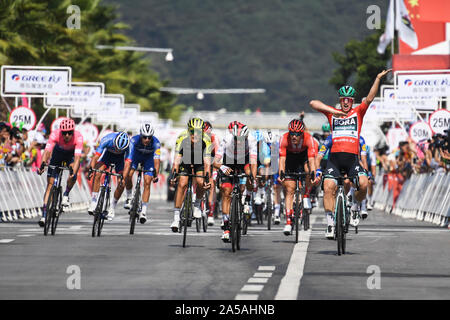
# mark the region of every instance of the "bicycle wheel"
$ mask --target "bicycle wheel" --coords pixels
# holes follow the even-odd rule
[[[208,212],[206,213],[208,214],[202,215],[202,223],[203,231],[206,232],[207,232],[208,222],[207,224],[207,219],[210,213],[210,209],[209,200],[208,202],[209,197],[205,197],[204,204],[206,204],[202,207],[204,207],[204,212]]]
[[[139,206],[140,194],[140,190],[139,186],[136,186],[135,195],[133,199],[132,207],[130,211],[130,218],[129,216],[130,222],[130,233],[131,235],[134,234],[134,231],[137,218],[137,213]]]
[[[195,218],[196,224],[196,231],[199,232],[201,231],[202,219],[203,218]]]
[[[44,229],[44,235],[46,236],[51,227],[51,223],[53,214],[53,202],[54,192],[56,192],[56,188],[54,187],[52,187],[49,194],[47,201],[46,209],[47,209],[45,220]]]
[[[99,237],[101,234],[104,223],[106,216],[108,213],[108,211],[110,203],[110,188],[108,187],[106,191],[106,192],[103,209],[100,215],[100,220],[99,220],[97,236]]]
[[[62,199],[61,195],[62,191],[61,192],[61,187],[59,187],[56,193],[56,198],[52,199],[54,200],[53,207],[54,208],[53,212],[53,216],[51,226],[51,234],[54,235],[55,235],[57,224],[59,220],[59,217],[62,211],[62,205],[61,203]]]
[[[294,215],[295,231],[295,243],[298,243],[299,229],[300,210],[299,196],[300,195],[296,194],[295,207]]]
[[[268,230],[271,230],[272,214],[273,207],[272,206],[271,191],[270,189],[267,193],[267,198],[266,196],[267,202],[267,224]]]
[[[309,228],[310,209],[304,209],[303,212],[303,221],[304,231],[307,231]]]
[[[345,240],[344,235],[345,235],[344,231],[343,210],[343,204],[342,197],[338,197],[338,200],[336,204],[336,231],[337,243],[338,255],[341,255],[341,253],[345,253],[345,244],[343,243]]]
[[[183,247],[187,246],[186,245],[187,233],[188,222],[192,215],[192,204],[191,193],[189,189],[186,193],[183,209],[181,213],[181,217],[183,226]]]
[[[232,199],[231,206],[231,230],[230,234],[232,246],[232,251],[235,252],[238,246],[238,234],[240,227],[239,223],[238,208],[239,210],[238,203],[239,199],[238,199],[237,195],[234,195]]]
[[[101,189],[100,194],[98,199],[96,208],[94,212],[94,219],[92,231],[92,237],[95,237],[98,232],[100,222],[103,209],[103,205],[105,193],[105,191],[103,187],[101,187]]]

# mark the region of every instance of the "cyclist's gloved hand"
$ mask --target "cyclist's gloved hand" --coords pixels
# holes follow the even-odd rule
[[[252,183],[253,191],[256,192],[258,188],[258,184],[256,179],[252,179]]]
[[[43,162],[42,162],[40,167],[38,171],[38,173],[40,176],[43,172],[45,167],[45,163]]]
[[[315,174],[316,178],[317,178],[321,177],[322,173],[322,171],[320,168],[316,170],[316,176]]]
[[[87,179],[90,180],[92,176],[93,173],[92,168],[89,168]]]
[[[153,178],[153,183],[157,183],[159,180],[159,176],[156,174]]]
[[[279,178],[282,183],[285,179],[285,172],[283,171],[281,171],[279,175]]]
[[[229,175],[232,171],[233,170],[229,167],[224,165],[222,165],[221,164],[220,169],[225,175]]]

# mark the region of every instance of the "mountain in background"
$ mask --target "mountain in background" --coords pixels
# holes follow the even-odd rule
[[[224,1],[214,0],[107,0],[103,2],[119,5],[120,20],[130,25],[130,29],[126,33],[136,40],[135,46],[173,48],[174,59],[171,63],[164,60],[164,54],[150,53],[153,68],[161,74],[161,78],[170,80],[170,87],[197,88],[265,88],[266,94],[236,95],[205,95],[204,100],[197,100],[195,95],[180,95],[177,101],[201,110],[216,110],[222,108],[229,110],[260,109],[264,111],[290,111],[309,110],[308,104],[311,99],[320,99],[326,103],[333,104],[337,102],[336,89],[328,83],[333,71],[337,66],[332,57],[332,51],[343,52],[345,44],[352,39],[361,40],[375,31],[367,28],[366,21],[369,16],[366,12],[368,5],[379,5],[383,20],[387,10],[387,0],[259,0],[246,1],[228,0]]]

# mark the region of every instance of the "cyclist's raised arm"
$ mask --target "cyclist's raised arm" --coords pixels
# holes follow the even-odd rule
[[[381,78],[385,76],[388,73],[392,71],[392,69],[387,69],[389,70],[384,70],[378,74],[365,100],[368,107],[371,104],[378,92],[379,86],[380,86]]]
[[[332,114],[338,116],[344,116],[347,114],[342,111],[334,108],[325,104],[319,100],[313,100],[311,101],[310,102],[310,106],[315,110],[325,114]]]

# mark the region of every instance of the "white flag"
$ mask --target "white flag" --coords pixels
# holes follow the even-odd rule
[[[398,35],[400,39],[413,49],[418,49],[418,40],[417,36],[410,19],[408,11],[405,5],[403,0],[397,0],[396,7],[396,18],[395,29],[398,30]]]
[[[384,53],[386,48],[392,40],[394,37],[394,13],[393,0],[390,0],[390,4],[389,4],[386,22],[385,31],[381,36],[379,40],[379,44],[377,48],[377,52],[380,54]]]

